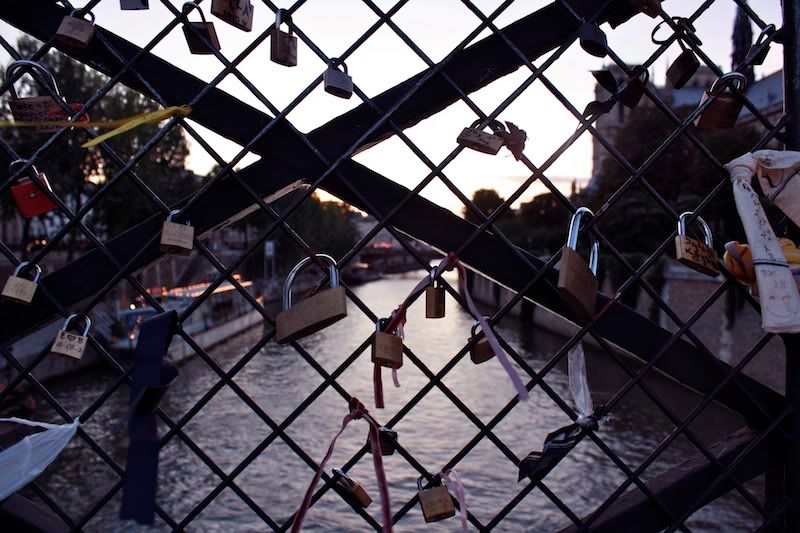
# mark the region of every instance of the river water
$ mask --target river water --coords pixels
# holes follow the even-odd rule
[[[270,428],[226,385],[185,425],[185,432],[227,475],[272,434]],[[234,380],[267,415],[280,424],[324,379],[291,348],[268,343],[236,375]],[[429,472],[437,471],[477,434],[477,428],[436,387],[395,426],[401,443]],[[314,472],[278,437],[234,480],[279,525],[297,508]],[[545,480],[547,487],[579,516],[586,516],[626,479],[596,444],[585,438]],[[120,478],[78,437],[39,480],[46,491],[76,519],[86,513]],[[517,468],[486,438],[456,466],[466,483],[468,508],[485,524],[527,485],[517,482]],[[172,438],[160,453],[158,503],[179,522],[218,485],[221,480],[180,438]],[[656,406],[635,386],[598,433],[632,470],[673,428]],[[409,309],[405,343],[435,374],[466,342],[472,319],[448,297],[447,318],[426,321],[422,299]],[[513,398],[513,389],[496,359],[475,367],[466,356],[442,381],[485,423]],[[494,431],[519,458],[540,449],[545,435],[571,421],[538,386],[527,402],[517,405]],[[344,399],[329,386],[286,431],[286,436],[301,446],[315,462],[322,458],[348,407]],[[350,301],[349,317],[300,343],[327,372],[333,372],[369,335],[374,325]],[[194,531],[264,531],[268,527],[228,486],[187,527]],[[127,387],[120,388],[83,427],[119,464],[124,465],[127,445]],[[220,379],[199,356],[180,366],[181,375],[161,404],[165,412],[177,421]],[[498,531],[554,531],[570,524],[569,519],[537,488],[498,524]],[[741,496],[731,493],[695,514],[687,525],[696,531],[742,531],[756,528],[756,513]],[[540,369],[565,340],[506,317],[497,330],[536,369]],[[116,381],[113,371],[99,369],[51,384],[52,393],[72,413],[79,414]],[[306,531],[364,531],[369,527],[331,490],[308,512]],[[355,292],[372,309],[386,316],[422,276],[420,271],[356,287]],[[607,354],[587,349],[589,380],[596,406],[612,396],[626,381],[626,376]],[[407,359],[400,372],[401,388],[393,388],[389,372],[384,373],[387,409],[370,411],[381,421],[388,420],[428,382],[424,374]],[[414,496],[417,473],[399,454],[383,457],[394,511]],[[368,348],[337,379],[344,389],[372,406],[372,369]],[[703,441],[712,442],[743,425],[736,415],[716,406],[707,409],[692,427]],[[211,358],[227,372],[264,333],[258,327],[210,350]],[[654,375],[647,381],[679,416],[687,412],[701,399],[668,380]],[[353,422],[339,439],[328,470],[346,461],[363,446],[368,431],[365,421]],[[682,435],[643,473],[646,480],[698,452]],[[119,493],[86,526],[91,531],[125,531],[139,529],[118,520]],[[427,526],[417,505],[397,524],[396,531],[454,531],[460,526],[457,517]],[[380,508],[370,455],[366,455],[351,471],[375,500],[368,510],[380,523]],[[546,377],[547,384],[570,404],[565,363],[554,368]],[[41,404],[37,419],[58,420],[51,408]],[[169,529],[157,518],[157,530]]]

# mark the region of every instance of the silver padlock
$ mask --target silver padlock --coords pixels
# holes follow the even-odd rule
[[[212,0],[211,13],[222,20],[243,31],[249,32],[252,30],[253,18],[253,6],[249,0]]]
[[[85,14],[89,15],[90,20],[76,16],[79,10],[73,10],[69,15],[64,17],[56,33],[55,38],[58,42],[68,47],[79,49],[85,49],[94,34],[95,28],[94,24],[95,18],[94,14],[90,11]]]
[[[167,220],[163,223],[162,228],[160,244],[160,251],[164,253],[182,255],[190,255],[193,248],[194,229],[189,223],[185,224],[180,224],[172,221],[173,217],[181,212],[178,210],[174,210],[169,213]]]
[[[328,67],[323,76],[324,86],[324,90],[329,93],[340,98],[349,99],[353,93],[353,86],[352,77],[348,75],[348,70],[346,65],[343,61],[338,64],[343,68],[343,73],[336,65],[338,58],[331,58],[328,63]]]
[[[496,155],[502,147],[504,143],[504,139],[495,133],[505,130],[503,126],[498,120],[493,120],[488,124],[494,133],[487,133],[477,128],[481,121],[479,119],[472,123],[470,127],[464,128],[457,138],[458,144],[485,154]]]
[[[91,321],[87,315],[83,316],[85,326],[82,334],[73,333],[68,330],[70,324],[73,319],[78,320],[79,314],[71,314],[66,320],[60,331],[59,331],[51,348],[51,353],[60,354],[77,359],[81,359],[88,342],[88,333],[91,327]]]
[[[293,67],[297,65],[297,48],[298,42],[290,26],[288,33],[281,30],[280,27],[283,23],[290,23],[291,17],[286,15],[286,10],[280,8],[276,15],[276,22],[271,34],[271,42],[270,57],[271,61],[284,66]]]
[[[149,0],[120,0],[120,10],[145,10],[149,9]]]
[[[24,278],[19,275],[23,268],[29,264],[29,262],[21,262],[16,268],[12,276],[8,278],[2,292],[2,296],[23,304],[30,304],[34,297],[42,271],[39,265],[34,264],[35,272],[33,280],[29,280]]]

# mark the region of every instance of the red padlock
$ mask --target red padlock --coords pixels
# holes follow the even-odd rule
[[[35,167],[31,167],[31,177],[23,177],[18,180],[18,183],[11,187],[11,193],[23,217],[27,219],[44,214],[56,209],[56,205],[46,194],[43,189],[52,190],[45,174],[37,171]],[[19,159],[12,162],[9,167],[10,174],[13,174],[13,169],[16,165],[28,163],[25,160]]]

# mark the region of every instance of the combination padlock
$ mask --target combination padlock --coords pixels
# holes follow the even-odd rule
[[[178,210],[173,210],[169,214],[162,226],[160,245],[160,251],[167,254],[186,255],[190,255],[193,248],[194,229],[189,223],[183,224],[177,223],[172,221],[173,217],[181,212]]]
[[[649,74],[646,68],[640,65],[633,68],[631,77],[628,81],[626,86],[621,91],[619,97],[623,105],[630,108],[636,108],[643,95],[645,87],[649,78]]]
[[[434,522],[449,518],[455,515],[455,507],[452,498],[447,489],[446,483],[442,480],[441,475],[436,475],[427,487],[423,488],[424,477],[420,477],[417,482],[418,488],[418,496],[424,519],[426,523]]]
[[[324,90],[329,93],[340,98],[349,99],[353,93],[353,84],[352,77],[348,75],[348,70],[346,65],[343,61],[339,62],[338,58],[330,58],[328,66],[323,76],[324,86]],[[342,72],[336,65],[338,61],[343,70]]]
[[[480,322],[476,322],[472,327],[471,332],[471,339],[479,339],[472,346],[470,349],[470,359],[475,364],[480,364],[496,356],[488,340],[482,332],[478,333],[476,329],[480,326]]]
[[[380,452],[382,456],[394,455],[398,440],[398,433],[387,427],[381,426],[378,431]],[[369,453],[373,453],[370,441],[368,436],[367,443],[367,450]]]
[[[311,296],[293,306],[291,289],[294,279],[299,271],[312,262],[312,257],[307,257],[300,261],[288,274],[284,285],[283,298],[283,310],[276,316],[276,340],[282,344],[294,341],[317,332],[347,316],[346,295],[344,287],[339,287],[339,276],[336,262],[331,256],[324,254],[317,254],[313,257],[329,264],[330,287]]]
[[[457,143],[462,146],[472,149],[485,154],[496,155],[504,143],[504,139],[495,133],[506,130],[498,120],[493,120],[488,124],[494,133],[488,133],[477,128],[481,121],[479,118],[468,127],[464,128],[457,138]]]
[[[562,250],[561,263],[558,280],[558,287],[561,298],[565,305],[574,311],[579,318],[589,320],[594,316],[598,286],[598,281],[596,277],[599,249],[599,242],[592,236],[592,247],[588,264],[576,251],[581,220],[584,215],[593,216],[592,210],[581,206],[572,217],[569,228],[569,232],[566,245]]]
[[[15,121],[24,122],[45,122],[66,119],[66,114],[57,101],[50,96],[32,96],[19,98],[13,84],[9,88],[9,106]],[[39,64],[33,61],[24,59],[12,62],[6,70],[6,79],[11,79],[16,69],[32,69],[41,73],[55,95],[60,98],[60,93],[56,81],[50,72]],[[44,125],[27,128],[36,133],[51,133],[60,130],[62,126],[51,126]]]
[[[686,235],[686,218],[692,215],[692,212],[685,212],[680,215],[677,228],[678,234],[675,239],[676,253],[676,260],[697,271],[710,276],[717,276],[719,272],[719,257],[713,246],[713,237],[709,226],[700,216],[696,217],[696,221],[702,228],[704,236],[704,243]]]
[[[769,44],[765,44],[770,37],[776,33],[776,27],[772,24],[768,24],[761,32],[756,42],[752,44],[744,61],[745,64],[749,64],[755,66],[762,65],[766,58],[769,51]]]
[[[372,502],[372,500],[363,487],[355,480],[349,477],[343,470],[334,468],[332,471],[333,473],[336,485],[346,494],[349,499],[362,508],[367,508]]]
[[[212,0],[211,13],[222,20],[241,30],[248,32],[252,31],[253,19],[253,6],[249,0]]]
[[[583,23],[579,29],[579,42],[584,51],[593,56],[601,58],[607,56],[607,35],[600,29],[598,25],[589,23]]]
[[[276,21],[271,36],[271,44],[270,57],[271,61],[284,66],[293,67],[297,65],[297,50],[298,42],[297,37],[293,35],[293,31],[289,25],[289,32],[284,32],[280,28],[283,22],[288,25],[291,21],[291,17],[286,15],[286,9],[279,9],[276,15]]]
[[[51,348],[51,353],[62,355],[77,359],[81,359],[88,343],[88,335],[91,325],[91,321],[88,316],[83,316],[85,326],[82,334],[73,333],[68,330],[71,322],[78,319],[79,315],[75,314],[71,314],[66,320],[57,335]]]
[[[372,348],[372,362],[381,366],[396,369],[402,367],[403,363],[403,340],[398,336],[385,332],[385,327],[388,325],[389,319],[379,319],[376,323],[376,330],[374,336]]]
[[[19,178],[16,184],[11,187],[11,194],[22,216],[27,219],[44,214],[56,209],[56,205],[48,196],[44,190],[53,191],[44,173],[40,173],[32,165],[31,170],[30,177],[23,177]],[[9,174],[13,175],[15,166],[27,164],[27,160],[18,159],[9,164]]]
[[[149,9],[149,0],[120,0],[120,10],[145,10]]]
[[[696,127],[702,129],[721,129],[734,127],[743,106],[743,100],[732,93],[731,89],[735,87],[742,94],[746,88],[747,82],[746,77],[738,72],[730,72],[720,77],[714,82],[709,90],[705,91],[699,105],[703,105],[712,95],[716,97],[694,121]]]
[[[94,24],[95,16],[91,11],[87,12],[90,20],[76,16],[80,10],[73,10],[69,15],[64,17],[57,30],[55,37],[56,41],[68,47],[79,49],[85,49],[94,34],[95,28]]]
[[[438,267],[433,267],[430,272],[430,284],[425,291],[425,298],[426,318],[443,318],[445,315],[445,299],[446,293],[445,289],[441,286],[440,281],[436,279]]]
[[[207,22],[201,8],[197,4],[190,2],[185,2],[182,8],[183,13],[187,18],[187,23],[184,25],[183,30],[189,49],[192,54],[198,54],[202,55],[213,54],[213,51],[221,49],[220,45],[213,22]],[[193,9],[197,9],[200,14],[201,22],[188,21],[188,15]]]
[[[30,262],[21,262],[15,269],[13,274],[7,280],[1,294],[2,296],[23,304],[30,304],[34,297],[42,271],[41,266],[34,264],[35,273],[32,281],[24,278],[20,275],[23,268],[27,266]]]

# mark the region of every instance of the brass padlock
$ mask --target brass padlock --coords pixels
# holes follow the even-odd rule
[[[385,328],[389,321],[388,319],[379,319],[376,323],[376,330],[374,336],[372,348],[372,361],[380,366],[396,369],[402,367],[403,363],[403,340],[398,336],[385,332]]]
[[[752,65],[753,66],[762,65],[766,58],[769,51],[769,44],[764,45],[768,38],[775,34],[776,30],[775,26],[772,24],[768,24],[761,32],[756,42],[752,44],[743,63]]]
[[[353,84],[352,77],[348,75],[348,70],[346,65],[343,61],[339,62],[338,58],[330,58],[327,69],[323,75],[324,86],[324,90],[329,93],[340,98],[349,99],[353,93]],[[336,65],[337,61],[343,69],[343,73]]]
[[[66,320],[60,331],[59,331],[51,348],[51,353],[60,354],[77,359],[81,359],[88,343],[88,333],[91,326],[91,321],[88,316],[83,316],[85,322],[85,326],[82,334],[73,333],[68,330],[70,324],[73,319],[78,319],[79,315],[75,314],[71,314]]]
[[[379,435],[379,441],[380,451],[382,456],[393,455],[396,449],[398,438],[397,432],[387,427],[383,426],[378,429]],[[367,443],[367,451],[372,454],[372,449],[370,441],[368,436]]]
[[[696,217],[696,221],[701,225],[704,235],[704,243],[687,236],[686,231],[686,218],[692,215],[692,212],[685,212],[680,215],[678,223],[678,234],[675,239],[676,251],[676,257],[678,261],[697,271],[710,276],[717,276],[719,273],[719,258],[717,253],[713,247],[713,237],[709,226],[700,216]]]
[[[145,10],[149,9],[149,0],[120,0],[120,10]]]
[[[470,349],[470,355],[471,361],[475,364],[479,364],[489,360],[495,356],[495,353],[488,340],[483,333],[477,333],[477,329],[480,325],[480,322],[476,322],[472,327],[471,332],[472,339],[479,338]]]
[[[29,264],[29,262],[21,262],[15,269],[13,275],[8,278],[1,293],[2,296],[23,304],[30,304],[34,297],[42,271],[41,267],[35,264],[33,266],[35,272],[33,280],[24,279],[20,274],[23,268]]]
[[[464,128],[457,138],[458,144],[485,154],[496,155],[504,143],[504,139],[495,132],[504,131],[503,125],[498,120],[493,120],[488,124],[494,133],[487,133],[476,127],[482,122],[479,118],[468,127]]]
[[[63,18],[57,30],[55,37],[56,41],[68,47],[79,49],[85,49],[94,34],[95,29],[94,24],[95,19],[94,14],[90,11],[86,13],[90,16],[90,21],[76,16],[80,10],[74,10],[68,15]]]
[[[289,25],[291,21],[291,17],[286,15],[286,9],[279,9],[276,15],[276,21],[271,36],[271,44],[270,57],[271,61],[284,66],[292,67],[297,65],[297,50],[298,42],[297,37],[293,35],[293,31],[290,25],[288,33],[281,30],[280,27],[283,22]]]
[[[712,96],[716,97],[694,121],[695,127],[703,129],[721,129],[734,127],[743,106],[743,101],[741,97],[737,98],[731,91],[734,86],[738,92],[743,93],[746,88],[747,82],[746,77],[738,72],[730,72],[720,77],[714,82],[709,90],[705,91],[699,105],[701,106]]]
[[[430,272],[430,285],[425,289],[426,309],[426,318],[443,318],[445,315],[445,290],[441,285],[439,280],[435,279],[438,268],[434,266]]]
[[[355,503],[362,508],[367,508],[372,502],[372,500],[363,487],[356,481],[348,476],[343,470],[334,468],[333,473],[336,485]]]
[[[583,23],[579,29],[579,38],[580,46],[588,53],[593,56],[602,58],[608,54],[607,37],[605,33],[600,29],[598,25],[589,23]]]
[[[9,104],[14,120],[22,122],[44,122],[65,119],[65,114],[59,103],[50,96],[35,96],[19,98],[13,84],[9,87],[10,95]],[[55,80],[51,73],[39,64],[33,61],[24,59],[12,62],[6,69],[6,80],[10,79],[17,69],[32,69],[41,73],[50,86],[54,94],[60,97],[59,89]],[[32,132],[41,133],[49,133],[59,131],[61,126],[46,126],[29,127]]]
[[[312,334],[338,321],[347,316],[346,295],[344,287],[339,287],[339,276],[336,262],[331,256],[324,254],[315,254],[315,258],[323,260],[329,264],[330,288],[323,290],[293,306],[291,290],[293,281],[298,272],[312,261],[312,257],[307,257],[300,261],[288,274],[284,285],[283,298],[283,309],[277,316],[276,323],[276,340],[280,343],[288,343]]]
[[[183,28],[189,49],[192,54],[199,54],[203,55],[212,54],[214,50],[221,50],[220,45],[213,22],[207,22],[201,8],[196,4],[192,2],[185,2],[182,8],[183,14],[187,16],[187,22]],[[200,14],[201,22],[196,22],[188,21],[188,15],[195,7]]]
[[[588,264],[576,251],[581,219],[586,214],[593,216],[592,210],[582,206],[573,215],[570,223],[568,237],[566,245],[562,250],[561,263],[558,280],[558,287],[561,298],[565,305],[574,311],[580,318],[588,320],[594,316],[598,286],[596,275],[599,251],[599,243],[592,235],[592,247]]]
[[[162,227],[160,243],[160,251],[167,254],[186,255],[190,255],[193,248],[194,229],[188,222],[185,224],[180,224],[172,221],[173,217],[181,212],[178,210],[174,210],[169,213],[167,220],[163,223]]]
[[[684,47],[682,41],[679,42],[683,50],[676,60],[671,64],[666,73],[666,80],[676,89],[680,89],[692,78],[700,66],[700,62],[696,56],[691,50]]]
[[[249,0],[212,0],[211,13],[222,20],[241,30],[248,32],[252,31],[253,17],[253,6]]]
[[[620,93],[619,97],[623,105],[630,108],[636,107],[641,99],[643,95],[645,87],[649,78],[649,74],[646,68],[640,65],[633,68],[631,76],[626,85]]]
[[[421,477],[417,480],[418,490],[418,496],[423,514],[426,523],[434,522],[449,518],[455,515],[455,507],[446,485],[440,475],[436,475],[431,483],[428,487],[423,489],[422,484],[425,478]]]

